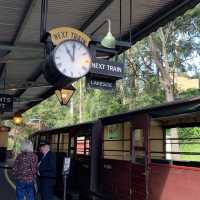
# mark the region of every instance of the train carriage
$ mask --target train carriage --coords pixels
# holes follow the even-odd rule
[[[200,181],[200,162],[185,159],[184,155],[188,155],[196,157],[200,156],[200,152],[188,152],[181,149],[184,144],[199,144],[200,138],[169,138],[169,131],[175,128],[192,127],[200,127],[200,97],[196,97],[188,100],[169,103],[154,107],[151,107],[99,119],[93,122],[56,129],[37,132],[31,137],[34,142],[36,148],[40,139],[44,137],[50,141],[52,150],[56,152],[58,161],[62,166],[62,159],[57,155],[59,154],[71,156],[73,161],[70,178],[70,191],[76,191],[86,199],[90,199],[92,195],[99,199],[132,200],[173,200],[177,199],[188,200],[196,200],[200,193],[198,189],[198,184]],[[58,167],[58,188],[61,187],[61,167]]]
[[[71,166],[70,175],[69,179],[68,186],[75,191],[86,191],[90,186],[90,149],[91,133],[93,122],[64,127],[63,128],[41,131],[40,131],[32,135],[30,138],[33,142],[35,151],[37,152],[39,151],[38,147],[41,140],[46,140],[50,143],[51,151],[55,153],[56,157],[57,167],[56,193],[60,196],[63,191],[63,172],[62,174],[63,167],[63,163],[64,157],[71,157]]]

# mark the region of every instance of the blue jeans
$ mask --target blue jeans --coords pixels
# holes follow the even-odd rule
[[[33,183],[29,183],[21,181],[17,181],[16,184],[16,200],[24,200],[24,198],[25,196],[27,200],[35,200],[34,195],[34,187]]]

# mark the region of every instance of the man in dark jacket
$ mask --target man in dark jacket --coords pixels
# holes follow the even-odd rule
[[[40,144],[40,151],[42,152],[43,156],[38,164],[39,185],[39,189],[41,196],[41,200],[53,200],[53,190],[55,182],[56,174],[56,161],[54,156],[50,149],[49,143],[46,141],[41,141]]]

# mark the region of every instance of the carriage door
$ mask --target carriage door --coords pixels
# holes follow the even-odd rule
[[[131,192],[132,200],[148,200],[148,177],[149,161],[148,144],[149,126],[150,122],[148,115],[144,114],[140,114],[133,118],[132,123],[132,176],[131,178],[132,180]]]

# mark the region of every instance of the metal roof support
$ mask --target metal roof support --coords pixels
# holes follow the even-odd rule
[[[38,0],[30,0],[30,3],[28,5],[23,17],[22,18],[20,25],[19,23],[18,31],[17,31],[15,36],[13,40],[13,44],[16,44],[20,38],[28,21],[31,16],[32,12],[35,7]],[[39,66],[38,66],[34,74],[33,73],[27,81],[33,81],[37,80],[37,79],[42,73],[41,67]],[[15,94],[14,96],[17,97],[21,96],[26,90],[27,89],[21,89],[23,90],[18,90]]]
[[[21,19],[21,21],[18,26],[17,30],[13,38],[13,39],[12,43],[15,44],[16,44],[16,43],[19,39],[21,35],[23,32],[24,28],[27,23],[28,19],[32,12],[33,8],[34,8],[37,1],[38,0],[30,0],[30,3],[28,3],[24,13]],[[6,64],[4,64],[0,69],[0,77],[1,77],[6,66]],[[10,49],[7,53],[7,56],[10,52]]]
[[[5,64],[4,62],[2,66],[0,66],[0,79],[1,81],[1,77],[2,77],[5,66]]]
[[[0,41],[0,49],[3,50],[14,51],[12,50],[17,51],[34,51],[41,52],[42,54],[44,47],[44,45],[40,44],[42,45],[29,44],[31,43],[26,44],[22,44],[18,43],[17,45],[11,45],[8,43],[4,43],[6,42],[2,43]]]
[[[90,17],[80,28],[81,31],[85,31],[96,18],[110,5],[114,0],[105,0],[103,4],[93,13]]]
[[[2,63],[2,65],[0,67],[0,80],[3,75],[3,73],[5,69],[6,63]],[[9,53],[5,54],[8,55],[8,54]]]
[[[29,2],[26,9],[25,10],[25,11],[22,18],[21,17],[21,22],[19,23],[17,31],[13,39],[13,43],[15,44],[20,38],[20,36],[21,36],[28,21],[31,15],[34,8],[35,7],[38,0],[29,0]]]
[[[113,1],[114,0],[105,0],[101,7],[99,8],[98,8],[96,12],[84,23],[80,29],[83,31],[100,15]],[[27,80],[32,81],[38,80],[37,79],[42,73],[41,68],[42,67],[38,67],[35,73]],[[17,92],[16,92],[15,96],[18,97],[22,95],[26,90],[24,89],[22,90],[21,90]],[[51,94],[52,89],[50,89],[49,91]],[[31,0],[33,1],[35,1],[33,0]],[[36,1],[38,0],[35,0]]]
[[[41,14],[40,29],[40,42],[45,42],[46,28],[47,21],[48,7],[48,0],[42,0],[41,5]]]
[[[28,78],[27,82],[34,82],[35,81],[39,78],[42,73],[42,69],[41,65],[39,65],[34,73]],[[15,97],[18,97],[22,95],[26,90],[27,89],[20,89],[22,90],[18,90],[15,94]]]
[[[42,4],[42,5],[45,11],[45,15],[42,17],[41,30],[42,30],[41,34],[43,34],[45,30],[46,33],[46,26],[47,14],[47,10],[48,4],[47,0]],[[41,65],[39,65],[34,73],[29,77],[27,81],[31,81],[32,82],[36,81],[41,75],[42,73],[42,69]],[[29,9],[30,12],[27,12],[27,18],[31,15],[32,11],[33,8],[38,0],[30,0],[32,3]],[[15,97],[18,97],[22,95],[26,90],[27,89],[22,89],[20,90],[15,93]],[[49,92],[52,93],[52,89],[51,89],[46,93],[48,94]],[[44,48],[43,51],[44,53]],[[42,8],[41,9],[42,11]]]
[[[34,106],[40,103],[40,102],[46,99],[50,96],[54,94],[55,88],[53,87],[51,88],[45,93],[37,97],[39,100],[39,98],[42,99],[44,99],[40,101],[34,101],[27,104],[27,108],[28,106],[29,108]],[[23,108],[17,112],[22,113],[26,111],[28,109],[25,108]]]

